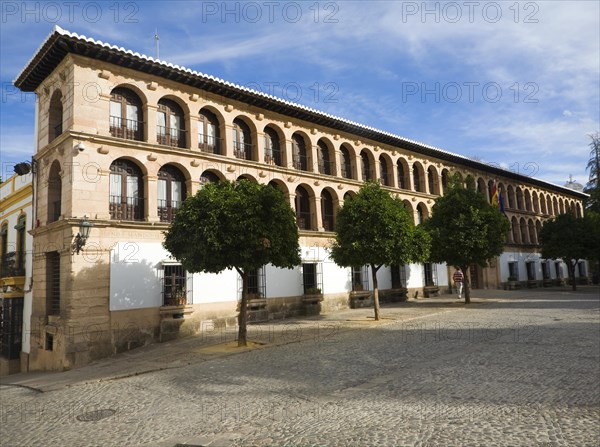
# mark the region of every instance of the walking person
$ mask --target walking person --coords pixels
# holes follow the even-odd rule
[[[464,279],[464,275],[460,269],[457,269],[453,275],[453,280],[457,289],[458,297],[457,299],[462,299],[462,292]]]

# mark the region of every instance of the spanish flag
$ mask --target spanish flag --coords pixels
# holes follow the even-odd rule
[[[492,206],[499,209],[500,207],[499,199],[499,195],[496,182],[494,181],[491,192],[491,202]]]

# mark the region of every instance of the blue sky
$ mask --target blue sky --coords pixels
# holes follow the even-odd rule
[[[16,93],[12,82],[56,24],[65,29],[151,56],[156,56],[154,33],[158,29],[160,59],[184,66],[379,129],[558,184],[564,184],[570,174],[581,183],[586,183],[589,135],[600,128],[600,1],[472,2],[351,1],[161,2],[126,1],[94,2],[3,2],[0,29],[0,68],[2,87],[0,118],[2,178],[10,176],[14,163],[27,159],[33,154],[34,96]]]

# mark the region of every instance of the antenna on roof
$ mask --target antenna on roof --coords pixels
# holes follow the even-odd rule
[[[156,59],[159,59],[159,37],[157,29],[156,28],[154,37],[155,41],[156,57]]]

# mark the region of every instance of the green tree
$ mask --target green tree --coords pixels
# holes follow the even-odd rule
[[[374,182],[366,182],[356,196],[346,199],[343,207],[338,210],[335,227],[336,233],[335,240],[331,247],[332,258],[336,264],[346,267],[369,265],[372,273],[374,313],[375,321],[380,319],[377,272],[383,265],[406,264],[426,259],[429,247],[429,239],[427,234],[419,228],[415,227],[412,214],[405,208],[401,200],[393,197]]]
[[[590,134],[591,141],[589,145],[590,147],[590,158],[585,169],[589,171],[589,179],[583,191],[587,193],[591,196],[586,201],[586,209],[600,214],[600,182],[599,178],[600,174],[600,133]]]
[[[257,184],[246,180],[242,180],[237,183],[227,182],[211,183],[200,189],[196,195],[185,200],[170,227],[165,233],[164,247],[190,272],[204,272],[217,273],[230,268],[236,269],[242,279],[242,294],[238,319],[239,326],[238,337],[238,346],[247,346],[247,305],[248,273],[269,263],[280,268],[291,268],[300,263],[297,226],[295,222],[295,215],[288,202],[280,191],[271,186]]]
[[[483,267],[487,265],[490,260],[500,255],[504,251],[505,237],[510,227],[508,220],[498,209],[487,202],[483,195],[470,188],[465,188],[457,175],[450,179],[448,191],[442,196],[437,198],[433,207],[431,216],[424,224],[431,237],[432,244],[430,260],[434,262],[443,262],[461,269],[464,275],[465,303],[470,303],[470,291],[469,268],[470,264],[477,264]]]
[[[598,245],[598,233],[588,233],[597,229],[598,223],[591,218],[578,218],[570,213],[561,214],[550,220],[547,220],[543,225],[539,236],[542,249],[541,256],[546,259],[562,259],[567,266],[569,279],[571,280],[573,290],[576,290],[575,271],[575,267],[579,260],[587,259],[591,255],[596,258],[598,255],[591,252],[594,244]]]

